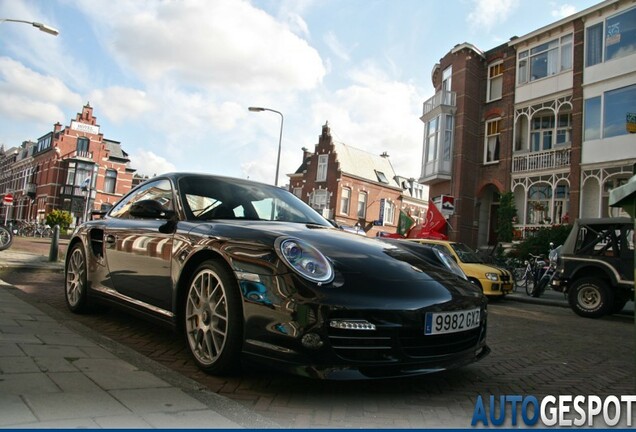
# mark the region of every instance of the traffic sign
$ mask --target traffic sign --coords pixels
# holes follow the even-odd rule
[[[3,204],[8,206],[13,204],[13,195],[10,193],[8,193],[4,195],[3,200]]]

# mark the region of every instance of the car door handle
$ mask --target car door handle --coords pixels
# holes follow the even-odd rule
[[[112,235],[108,234],[110,235],[106,235],[105,240],[106,243],[109,244],[115,244],[116,242],[116,236]]]

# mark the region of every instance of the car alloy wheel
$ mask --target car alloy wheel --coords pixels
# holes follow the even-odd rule
[[[229,272],[220,264],[214,261],[205,261],[195,272],[189,283],[185,301],[184,320],[184,330],[190,351],[199,367],[211,373],[224,374],[233,370],[236,365],[240,349],[240,343],[242,336],[242,316],[238,289]]]
[[[65,298],[68,308],[75,313],[82,313],[88,311],[87,290],[87,269],[85,253],[81,244],[78,243],[73,246],[66,263],[65,274]]]

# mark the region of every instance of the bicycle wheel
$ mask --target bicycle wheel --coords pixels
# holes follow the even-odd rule
[[[524,268],[515,268],[513,272],[511,273],[513,273],[515,288],[525,286],[526,274],[526,269]]]
[[[3,250],[8,249],[11,245],[13,240],[13,236],[11,232],[7,229],[1,226],[0,227],[0,251]]]
[[[534,279],[532,275],[527,275],[525,279],[525,286],[526,294],[529,296],[533,296],[535,295],[535,291],[536,285],[535,287]]]

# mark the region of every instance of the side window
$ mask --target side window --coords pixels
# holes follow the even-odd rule
[[[174,197],[172,187],[169,181],[164,179],[159,181],[149,182],[125,197],[114,207],[109,214],[110,217],[122,219],[131,219],[129,212],[131,207],[135,202],[149,199],[158,201],[165,209],[174,210],[173,197]]]

